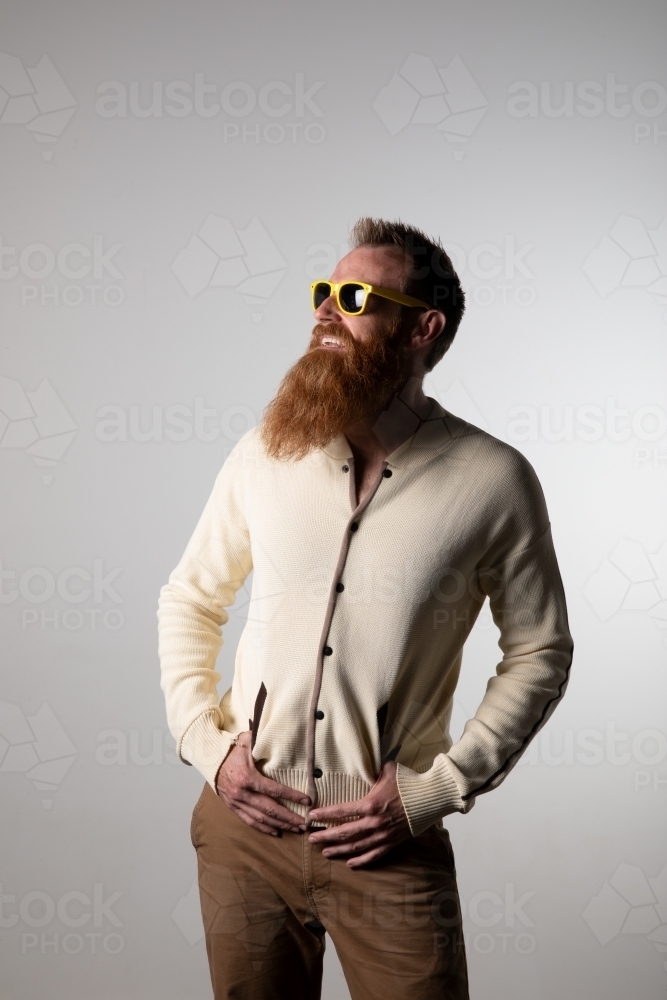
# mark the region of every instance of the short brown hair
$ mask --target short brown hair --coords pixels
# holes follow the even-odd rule
[[[412,258],[413,267],[403,290],[407,294],[427,302],[445,315],[446,324],[440,336],[434,341],[430,352],[424,360],[428,372],[439,362],[451,345],[463,315],[465,306],[465,295],[450,258],[439,240],[432,240],[420,229],[405,224],[398,220],[393,222],[369,217],[362,217],[355,224],[350,235],[350,245],[354,249],[364,246],[384,246],[393,247]]]

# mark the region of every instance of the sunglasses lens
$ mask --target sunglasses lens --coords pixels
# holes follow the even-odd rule
[[[365,302],[366,292],[363,286],[349,281],[341,286],[339,293],[341,303],[346,311],[353,314],[358,313],[362,310]]]
[[[331,293],[331,285],[327,282],[320,282],[315,286],[313,296],[314,302],[314,306],[316,309],[320,307],[326,299],[330,297]]]

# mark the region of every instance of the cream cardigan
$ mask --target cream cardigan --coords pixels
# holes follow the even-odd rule
[[[396,759],[398,787],[414,836],[451,812],[468,812],[478,795],[499,785],[550,715],[566,689],[572,653],[565,601],[542,490],[530,464],[519,452],[431,402],[431,413],[412,436],[386,458],[382,472],[361,505],[356,504],[352,451],[344,435],[298,462],[278,462],[267,457],[255,428],[244,435],[225,463],[181,561],[161,591],[158,612],[162,676],[169,726],[183,761],[195,765],[215,790],[215,775],[239,732],[252,729],[253,757],[263,774],[308,794],[321,806],[365,796],[386,760]],[[501,660],[478,709],[456,744],[450,742],[449,723],[464,643],[487,597],[500,634]],[[248,621],[238,645],[232,688],[219,701],[215,664],[229,607],[252,569],[253,575]]]

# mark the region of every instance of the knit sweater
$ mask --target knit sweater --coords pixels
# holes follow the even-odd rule
[[[432,410],[413,435],[387,457],[380,474],[361,503],[357,504],[352,451],[343,434],[298,462],[268,458],[256,428],[243,436],[224,464],[183,557],[161,591],[158,610],[162,682],[169,725],[182,760],[197,767],[215,791],[216,774],[239,733],[251,729],[255,764],[264,775],[308,794],[320,806],[355,800],[367,794],[386,760],[396,760],[399,792],[414,836],[454,811],[468,812],[478,795],[499,785],[556,707],[566,688],[572,655],[565,600],[542,490],[531,465],[518,451],[430,401]],[[466,639],[486,599],[500,634],[501,660],[474,717],[467,722],[462,737],[452,746],[449,722]],[[253,575],[247,622],[237,647],[233,684],[220,701],[215,666],[229,609],[252,569]]]

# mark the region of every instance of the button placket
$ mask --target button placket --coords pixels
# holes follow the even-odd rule
[[[324,657],[333,655],[333,649],[325,642],[330,630],[335,609],[336,595],[341,593],[345,588],[340,579],[345,567],[352,535],[359,529],[359,521],[355,519],[348,523],[348,532],[344,535],[334,576],[331,587],[330,596],[321,635],[322,644],[314,682],[311,700],[311,711],[307,733],[307,750],[310,775],[308,783],[308,792],[312,799],[313,805],[317,805],[317,789],[313,780],[323,776],[322,769],[315,766],[316,721],[324,718],[324,714],[317,707],[322,685],[324,666]],[[360,516],[372,500],[383,478],[390,478],[392,474],[385,464],[373,487],[361,503],[356,503],[356,492],[352,459],[341,467],[342,472],[350,474],[349,489],[352,516],[356,518]]]

